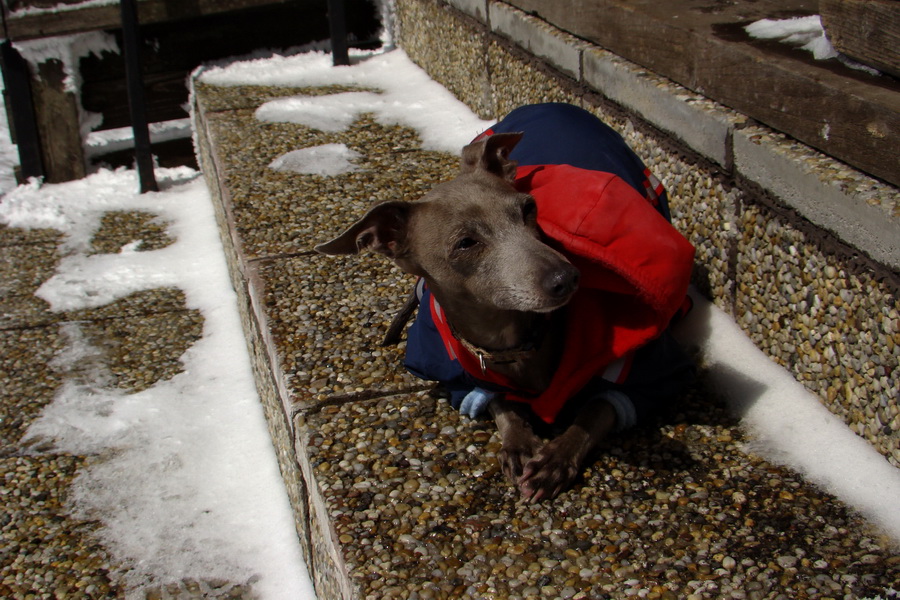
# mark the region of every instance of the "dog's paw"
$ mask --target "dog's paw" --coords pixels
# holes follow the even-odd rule
[[[582,464],[572,453],[566,452],[555,443],[559,440],[554,440],[545,445],[532,459],[525,464],[521,474],[516,483],[523,497],[532,503],[547,499],[551,499],[570,488],[580,473]]]
[[[540,449],[542,442],[539,438],[530,432],[526,434],[524,433],[513,440],[504,441],[503,445],[498,454],[501,469],[506,476],[515,486],[522,475],[526,464],[530,462]]]

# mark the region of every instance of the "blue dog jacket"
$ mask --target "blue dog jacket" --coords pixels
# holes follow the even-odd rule
[[[418,377],[442,382],[450,391],[452,404],[458,408],[465,398],[473,413],[484,406],[493,393],[503,393],[509,399],[527,403],[542,420],[553,424],[570,399],[582,392],[605,397],[615,406],[620,425],[630,425],[649,410],[647,399],[666,394],[670,386],[661,381],[658,391],[648,384],[666,373],[682,373],[689,362],[668,339],[661,341],[672,318],[684,304],[694,249],[671,225],[666,191],[619,135],[588,112],[565,103],[521,106],[476,139],[503,132],[523,132],[523,137],[509,156],[518,163],[515,188],[533,195],[538,205],[538,224],[550,244],[562,252],[582,272],[581,285],[567,308],[566,343],[556,374],[547,391],[519,390],[501,375],[482,368],[478,360],[454,338],[440,307],[421,280],[417,286],[420,304],[416,321],[410,326],[405,366]],[[653,363],[634,369],[637,358],[644,356]],[[669,364],[659,369],[660,360]]]

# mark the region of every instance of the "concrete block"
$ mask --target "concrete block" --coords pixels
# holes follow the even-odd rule
[[[583,53],[583,81],[611,100],[635,112],[657,127],[678,137],[690,147],[707,158],[725,167],[729,166],[729,138],[734,125],[744,121],[744,117],[710,101],[668,80],[647,71],[605,50],[592,48]]]
[[[507,37],[535,56],[545,59],[553,66],[577,80],[581,78],[581,54],[588,45],[574,37],[566,34],[540,20],[507,5],[499,3],[492,3],[488,6],[491,30]]]
[[[900,215],[897,204],[898,192],[894,187],[871,178],[843,164],[767,128],[754,126],[734,132],[734,152],[735,169],[740,175],[761,186],[816,225],[832,232],[840,239],[893,269],[900,269]]]
[[[464,13],[469,15],[486,24],[488,23],[488,0],[446,0],[449,5]]]

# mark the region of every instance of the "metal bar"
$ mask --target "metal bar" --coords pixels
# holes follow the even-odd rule
[[[344,0],[328,0],[328,13],[333,60],[334,66],[346,66],[350,64],[348,50],[346,19],[345,13]]]
[[[10,40],[6,39],[0,45],[0,61],[5,88],[4,95],[10,120],[10,132],[18,148],[20,164],[19,173],[21,183],[31,177],[44,177],[45,173],[31,87],[31,73],[28,64],[13,46]]]
[[[147,119],[144,89],[141,68],[139,27],[136,0],[121,0],[121,13],[129,108],[135,145],[135,153],[140,182],[140,193],[159,190],[153,170],[153,160]]]

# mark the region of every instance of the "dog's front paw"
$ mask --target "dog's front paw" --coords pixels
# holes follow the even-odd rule
[[[546,499],[552,499],[570,487],[579,475],[582,466],[580,456],[565,447],[565,440],[557,439],[547,443],[531,460],[526,463],[516,483],[523,497],[530,502],[536,502]]]
[[[530,462],[541,447],[542,441],[533,433],[523,431],[513,439],[504,440],[502,447],[498,454],[501,470],[515,486],[522,475],[526,464]]]

